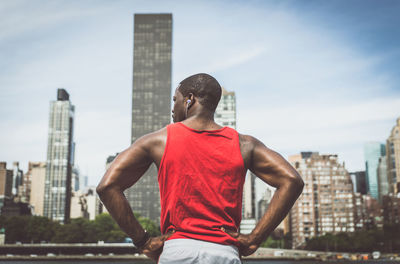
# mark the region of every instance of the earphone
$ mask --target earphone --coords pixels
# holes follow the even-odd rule
[[[185,114],[185,120],[187,117],[188,111],[189,105],[190,107],[191,100],[189,99],[188,98],[187,103]]]

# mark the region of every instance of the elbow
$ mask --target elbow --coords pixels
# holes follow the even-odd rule
[[[297,174],[294,178],[293,176],[291,182],[295,189],[298,193],[300,195],[302,193],[304,186],[305,185],[303,180],[300,175]]]
[[[96,191],[100,198],[101,198],[109,191],[110,187],[109,185],[101,183],[100,182],[96,188]]]
[[[100,183],[101,184],[97,185],[96,190],[97,193],[100,197],[104,194],[106,187]]]

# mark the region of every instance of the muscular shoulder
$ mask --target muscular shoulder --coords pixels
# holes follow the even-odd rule
[[[241,153],[245,164],[246,169],[249,169],[251,165],[252,159],[253,151],[255,147],[259,142],[257,139],[249,135],[239,134],[239,140]]]
[[[136,145],[140,147],[150,155],[153,159],[155,161],[161,158],[162,155],[166,144],[167,136],[167,127],[165,127],[161,129],[151,133],[145,135],[136,140],[133,145]]]

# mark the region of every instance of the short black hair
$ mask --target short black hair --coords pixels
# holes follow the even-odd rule
[[[220,85],[216,79],[210,75],[205,73],[200,73],[191,76],[187,78],[180,82],[180,85],[178,89],[184,97],[188,96],[190,92],[191,93],[198,98],[200,104],[210,111],[214,112],[220,100],[221,96],[222,90]]]

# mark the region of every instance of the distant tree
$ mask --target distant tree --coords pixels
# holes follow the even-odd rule
[[[31,241],[30,237],[29,236],[28,229],[30,217],[28,216],[15,216],[7,218],[4,224],[5,232],[5,242],[8,243],[22,242],[23,243],[30,243]]]
[[[59,223],[52,221],[49,219],[45,217],[37,216],[31,216],[33,217],[29,217],[29,222],[27,228],[27,237],[28,235],[30,241],[34,243],[39,243],[43,241],[49,242],[54,237],[57,227],[58,229]]]
[[[103,214],[98,215],[94,221],[95,229],[97,233],[97,238],[102,241],[109,242],[122,242],[126,236],[125,234],[118,226],[111,216],[107,213],[103,213]]]
[[[139,217],[138,220],[139,222],[146,231],[152,236],[157,236],[161,235],[160,229],[154,222],[147,218]]]
[[[90,220],[82,218],[71,219],[69,223],[63,224],[51,220],[45,217],[35,216],[22,216],[8,217],[0,216],[0,228],[5,228],[5,233],[6,243],[14,243],[18,241],[24,243],[39,243],[43,241],[55,243],[93,243],[101,240],[107,242],[123,242],[127,236],[119,227],[109,214],[105,213],[97,216],[95,220]],[[160,230],[155,223],[148,219],[137,215],[138,220],[147,231],[153,236],[160,235]]]

